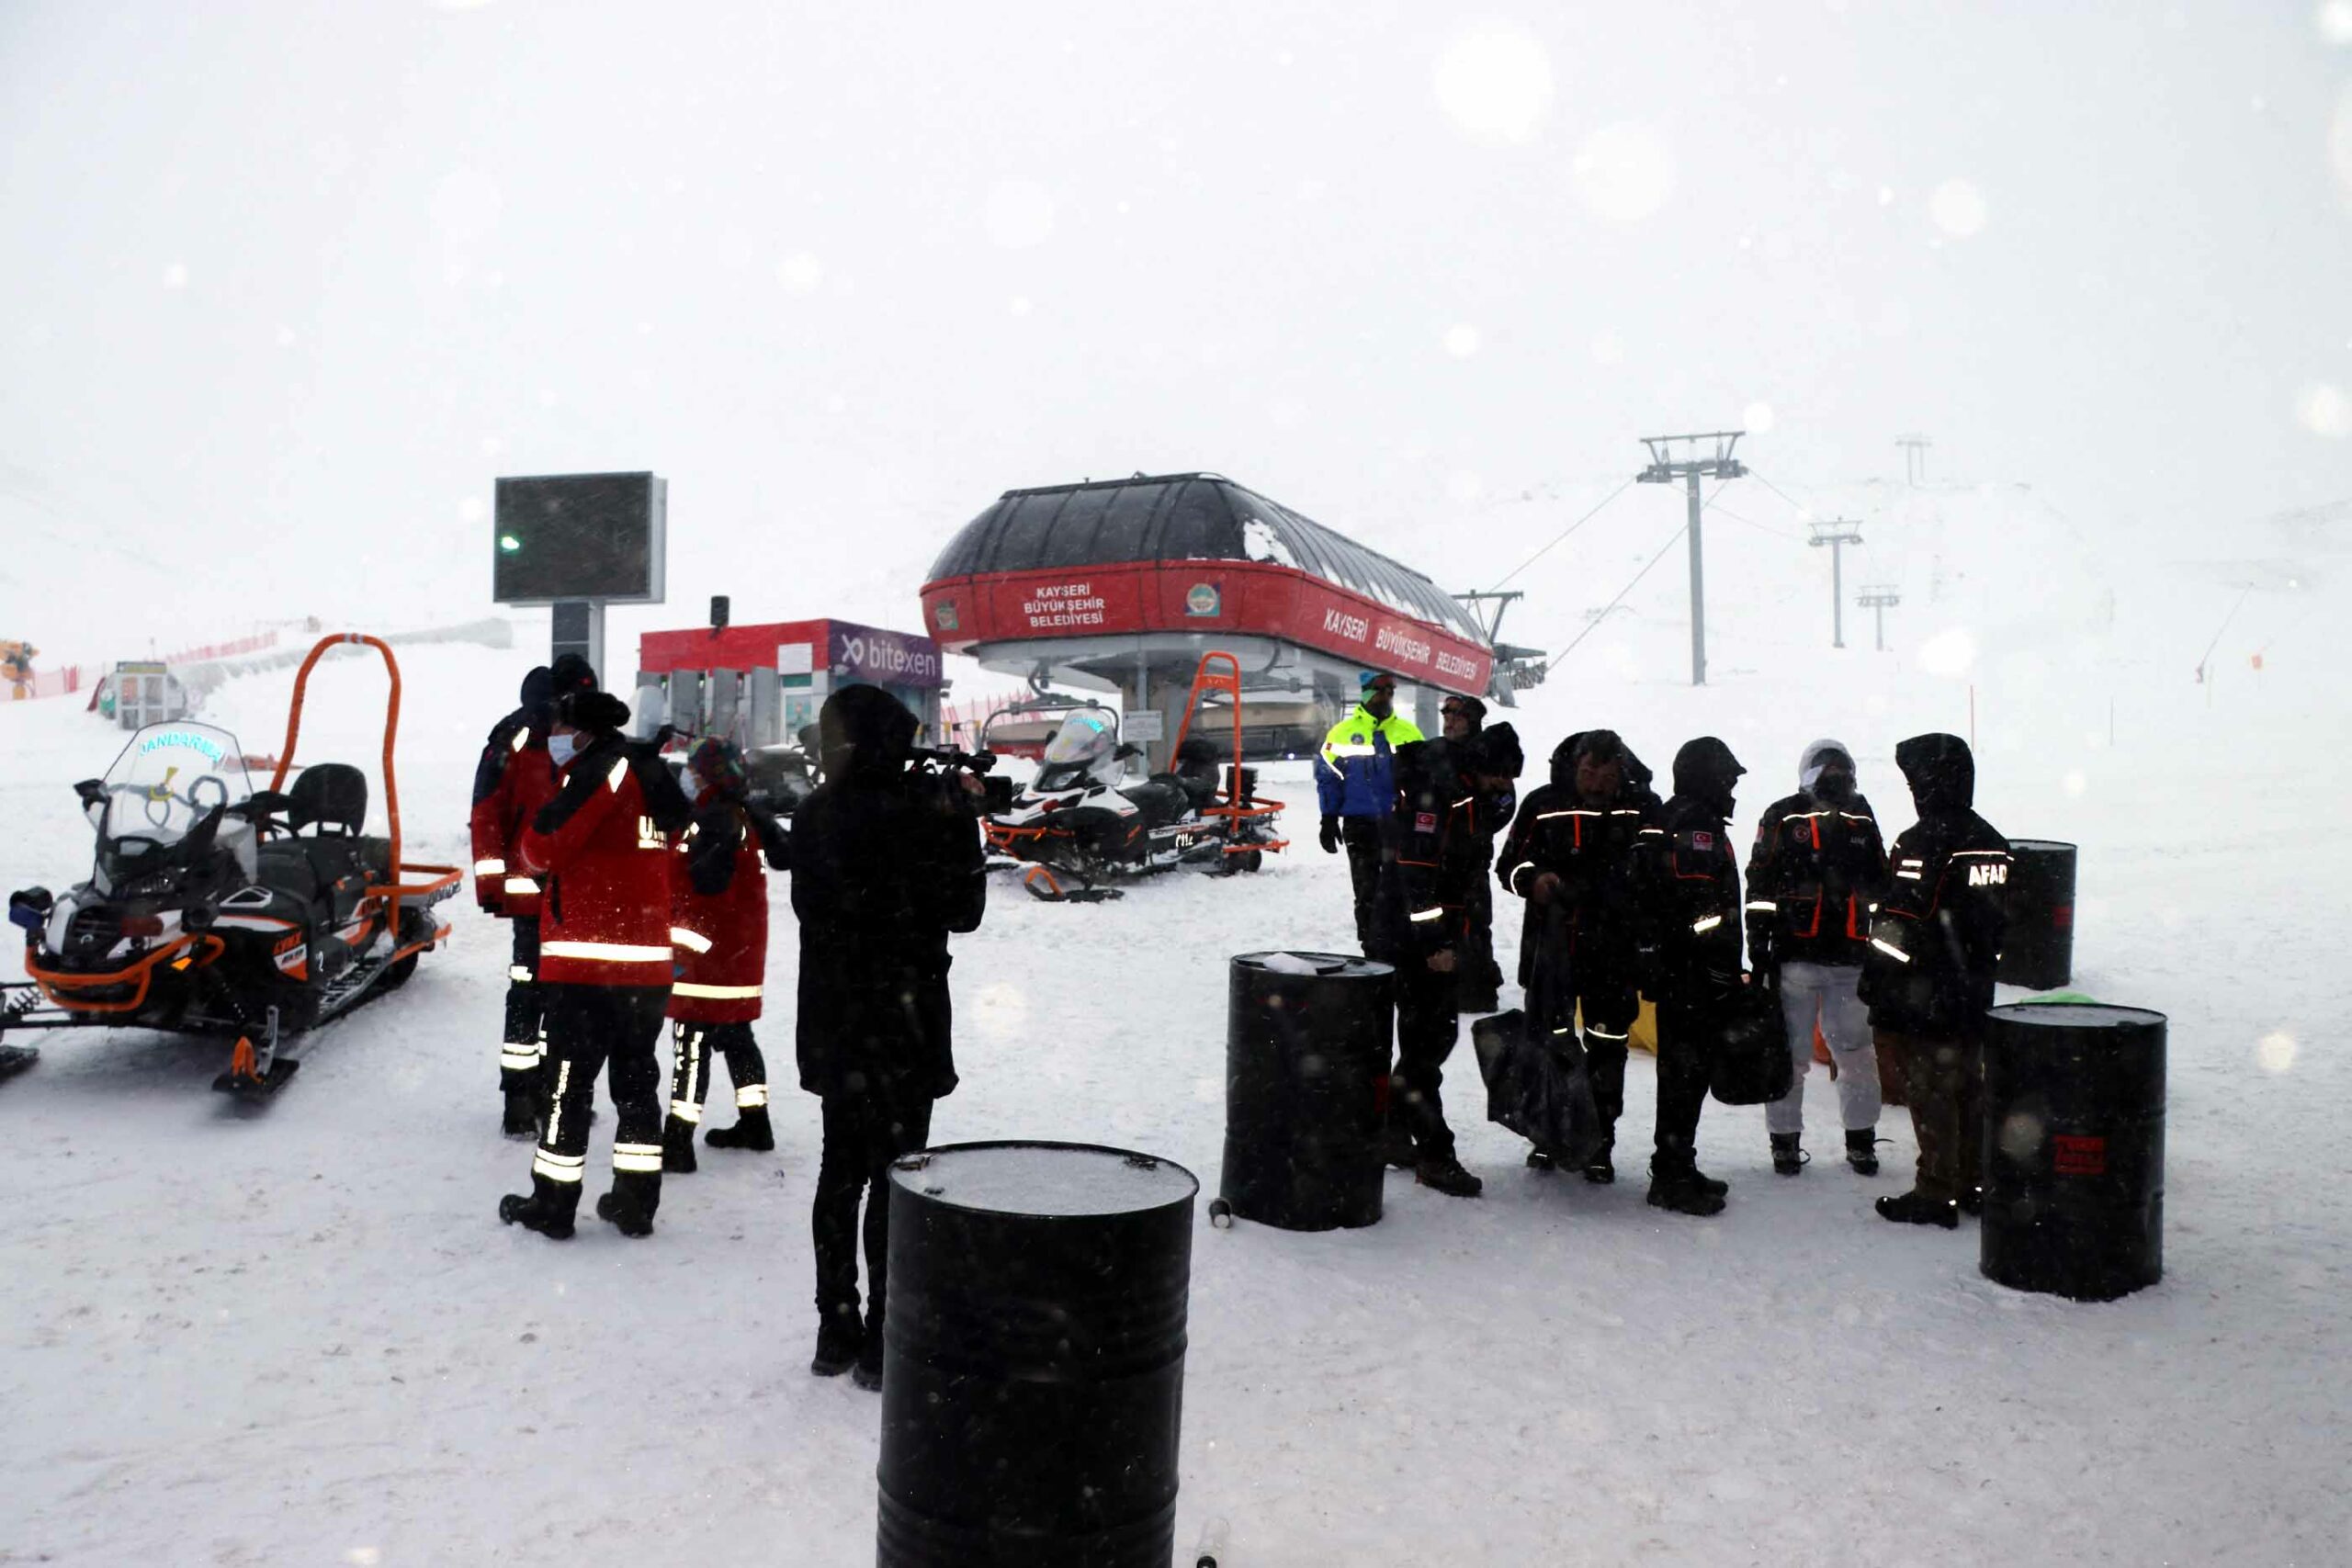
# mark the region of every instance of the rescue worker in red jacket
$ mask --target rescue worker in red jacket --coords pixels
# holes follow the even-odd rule
[[[672,863],[672,941],[676,953],[670,1005],[673,1052],[668,1119],[663,1135],[663,1167],[668,1174],[696,1169],[694,1138],[709,1085],[711,1053],[725,1055],[739,1116],[733,1127],[711,1129],[704,1137],[712,1147],[773,1151],[767,1068],[750,1025],[761,1017],[770,917],[765,869],[788,870],[788,840],[773,817],[751,806],[742,753],[731,741],[708,737],[693,747],[682,783],[695,809]]]
[[[531,820],[519,846],[522,863],[544,886],[540,977],[546,1002],[549,1110],[533,1162],[533,1192],[502,1200],[500,1216],[558,1240],[571,1235],[586,1163],[589,1114],[596,1074],[607,1066],[616,1115],[613,1188],[597,1201],[596,1213],[630,1236],[650,1235],[661,1192],[662,1117],[658,1045],[671,986],[670,882],[673,837],[689,825],[689,804],[654,748],[622,739],[629,710],[611,694],[587,690],[559,702],[548,746],[559,769],[559,792]]]
[[[594,671],[578,655],[564,655],[553,668],[537,667],[523,680],[520,705],[492,728],[478,762],[470,818],[475,897],[483,912],[510,922],[512,943],[504,1024],[499,1059],[504,1134],[514,1138],[534,1136],[544,1107],[542,1002],[538,987],[540,886],[519,863],[519,840],[531,818],[556,793],[556,772],[547,747],[553,700],[564,692],[594,687]]]

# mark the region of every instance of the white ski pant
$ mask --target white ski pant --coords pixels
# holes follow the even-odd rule
[[[1808,1069],[1813,1063],[1813,1041],[1816,1021],[1834,1060],[1844,1129],[1853,1131],[1874,1127],[1883,1105],[1876,1053],[1866,1008],[1857,996],[1860,967],[1792,962],[1781,965],[1780,987],[1793,1066],[1793,1082],[1788,1096],[1767,1106],[1767,1129],[1774,1134],[1802,1132],[1804,1094]]]

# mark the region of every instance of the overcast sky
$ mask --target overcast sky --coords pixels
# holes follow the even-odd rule
[[[912,627],[922,571],[949,534],[1004,488],[1150,469],[1217,468],[1464,589],[1500,574],[1639,464],[1638,434],[1747,424],[1746,457],[1785,487],[1900,472],[1897,434],[1928,432],[1934,476],[2030,481],[2110,537],[2177,541],[2352,491],[2352,3],[2034,4],[1252,5],[367,3],[0,1],[0,529],[66,529],[255,587],[235,615],[371,608],[400,621],[488,612],[489,501],[495,474],[651,467],[671,479],[672,608],[645,621],[696,620],[704,593],[732,591],[740,619],[838,613]],[[1669,498],[1643,491],[1530,577],[1530,615],[1566,624],[1677,522]],[[95,557],[80,580],[0,606],[0,635],[51,636],[105,583]],[[1494,499],[1551,485],[1557,501],[1497,508]]]

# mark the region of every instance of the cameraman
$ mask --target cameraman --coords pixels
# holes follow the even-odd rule
[[[888,1199],[884,1182],[892,1159],[928,1144],[933,1102],[953,1091],[948,935],[978,929],[986,899],[982,850],[968,780],[912,766],[917,720],[878,687],[852,686],[829,696],[820,716],[825,780],[797,812],[793,835],[793,904],[801,932],[797,1047],[801,1087],[822,1100],[822,1145],[812,1212],[820,1327],[811,1372],[832,1377],[854,1368],[860,1387],[879,1388],[882,1367]],[[859,1203],[862,1196],[867,1283],[863,1316],[858,1288]]]

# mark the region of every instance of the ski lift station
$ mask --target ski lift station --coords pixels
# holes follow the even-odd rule
[[[1128,737],[1146,745],[1157,768],[1182,724],[1194,674],[1205,652],[1232,653],[1243,671],[1244,744],[1254,757],[1310,750],[1356,696],[1359,672],[1377,669],[1398,679],[1400,709],[1434,734],[1442,694],[1487,695],[1495,672],[1495,649],[1466,609],[1428,578],[1220,475],[1187,473],[1010,491],[957,533],[934,562],[922,593],[925,628],[943,647],[1043,689],[1049,682],[1120,694]]]

